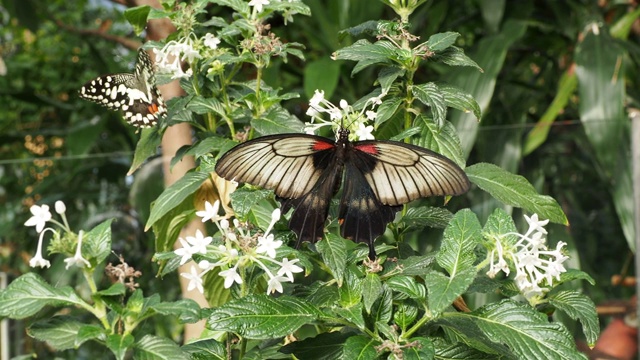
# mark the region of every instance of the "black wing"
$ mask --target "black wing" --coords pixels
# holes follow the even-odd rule
[[[157,122],[159,117],[166,115],[166,108],[161,95],[155,84],[153,65],[146,51],[139,49],[135,72],[109,75],[102,76],[86,83],[80,90],[80,97],[100,104],[111,110],[122,110],[125,118],[131,125],[144,128],[154,126]]]
[[[364,175],[374,194],[383,205],[401,205],[422,197],[450,195],[459,195],[468,191],[470,184],[466,175],[462,169],[451,160],[441,155],[418,146],[392,141],[360,141],[352,144],[353,150],[353,163]]]
[[[283,214],[293,207],[294,211],[291,216],[289,226],[298,236],[298,244],[304,241],[316,242],[322,238],[324,226],[328,213],[331,198],[339,186],[342,173],[342,165],[336,158],[336,144],[325,138],[311,135],[295,134],[265,136],[240,144],[223,155],[216,164],[216,173],[225,179],[243,182],[273,190],[281,202]]]

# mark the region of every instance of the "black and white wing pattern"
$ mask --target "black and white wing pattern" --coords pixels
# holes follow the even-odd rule
[[[396,212],[401,209],[401,205],[422,197],[462,194],[469,189],[470,183],[463,170],[452,161],[441,155],[414,145],[391,141],[361,141],[352,143],[348,141],[349,131],[341,128],[337,142],[313,135],[291,134],[265,136],[236,146],[221,157],[216,166],[216,171],[221,178],[243,182],[273,190],[282,203],[283,213],[293,208],[289,226],[298,236],[298,244],[304,241],[316,242],[322,238],[331,200],[344,181],[338,217],[343,237],[358,242],[368,243],[370,259],[375,259],[374,240],[384,232],[388,223],[394,220]]]
[[[134,73],[122,73],[102,76],[88,82],[79,91],[80,97],[98,103],[111,110],[121,110],[127,122],[136,127],[144,128],[154,126],[160,117],[164,116],[167,110],[161,95],[156,86],[153,65],[146,50],[139,49]]]

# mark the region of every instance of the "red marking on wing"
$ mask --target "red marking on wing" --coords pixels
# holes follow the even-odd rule
[[[380,152],[379,151],[378,147],[374,144],[367,144],[365,145],[359,145],[355,146],[355,149],[366,153],[372,155],[376,155]]]
[[[335,147],[334,144],[327,142],[319,141],[317,141],[312,145],[312,149],[315,151],[320,151],[325,150],[332,149]]]
[[[154,114],[158,112],[159,110],[157,104],[153,103],[148,106],[149,113]]]

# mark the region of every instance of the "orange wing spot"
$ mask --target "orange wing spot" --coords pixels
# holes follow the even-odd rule
[[[312,149],[315,151],[320,151],[325,150],[332,149],[335,147],[334,144],[328,142],[320,141],[315,141],[313,145],[312,144]]]
[[[154,114],[158,112],[159,110],[157,104],[153,103],[148,106],[149,113]]]
[[[344,219],[338,219],[338,222],[340,226],[344,223]]]
[[[364,145],[359,145],[355,146],[356,149],[360,151],[364,152],[368,154],[375,155],[379,153],[379,151],[376,145],[374,144],[368,144]]]

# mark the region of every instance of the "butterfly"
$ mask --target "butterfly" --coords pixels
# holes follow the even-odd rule
[[[451,160],[439,154],[421,147],[400,142],[379,140],[349,141],[349,130],[340,128],[336,142],[320,136],[301,134],[285,134],[265,136],[239,144],[224,154],[217,162],[215,170],[220,177],[273,190],[282,204],[282,213],[294,208],[288,225],[298,236],[298,246],[305,241],[314,243],[322,238],[331,200],[343,183],[338,215],[341,237],[368,244],[370,259],[375,259],[374,240],[385,232],[388,223],[394,220],[396,212],[402,209],[402,205],[418,198],[443,195],[461,195],[469,189],[470,183],[464,171]]]
[[[80,89],[79,94],[84,99],[98,103],[111,110],[122,110],[125,120],[130,124],[136,127],[143,128],[154,126],[160,117],[165,115],[167,110],[160,93],[156,86],[153,65],[147,52],[143,49],[139,49],[134,73],[121,73],[102,76],[88,82]]]

